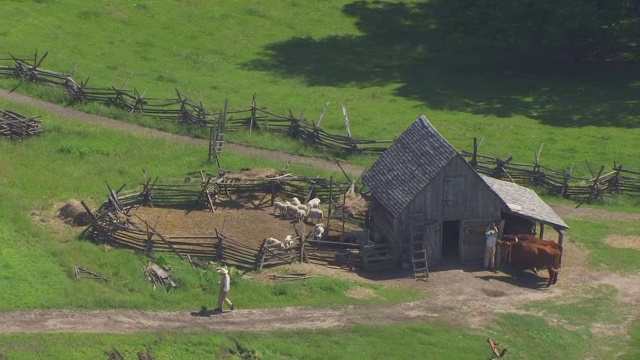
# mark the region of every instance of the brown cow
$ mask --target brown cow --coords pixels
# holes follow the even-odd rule
[[[557,283],[558,270],[560,263],[561,251],[557,249],[552,248],[527,241],[515,241],[511,242],[507,241],[501,241],[501,246],[505,247],[508,262],[519,268],[524,269],[534,268],[537,269],[548,269],[549,275],[549,280],[547,286]]]
[[[502,236],[502,240],[509,241],[524,241],[550,247],[558,250],[562,253],[564,248],[554,241],[541,239],[542,238],[537,238],[533,235],[529,234],[525,234],[509,235],[506,234]]]

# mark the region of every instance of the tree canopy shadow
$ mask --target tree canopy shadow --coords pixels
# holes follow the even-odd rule
[[[399,84],[394,90],[397,96],[419,101],[429,108],[503,117],[522,115],[552,126],[569,127],[595,126],[618,127],[640,127],[640,107],[636,101],[640,96],[640,69],[632,63],[613,62],[587,63],[561,63],[529,58],[526,54],[508,49],[478,45],[468,39],[454,39],[438,30],[433,2],[412,4],[381,1],[370,2],[356,1],[343,7],[343,12],[354,20],[362,35],[329,36],[321,39],[295,38],[271,44],[264,48],[259,58],[242,65],[248,70],[273,72],[283,76],[303,79],[311,86],[352,86],[361,88]]]

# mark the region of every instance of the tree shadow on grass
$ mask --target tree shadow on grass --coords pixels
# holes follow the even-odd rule
[[[371,2],[357,1],[344,6],[343,12],[354,20],[362,35],[329,36],[321,39],[296,38],[268,45],[258,58],[243,65],[249,70],[273,72],[282,76],[303,79],[311,86],[349,86],[361,88],[399,84],[395,91],[396,95],[421,102],[430,109],[458,111],[479,115],[506,117],[520,115],[535,119],[547,125],[566,127],[598,126],[615,127],[640,127],[640,68],[630,63],[561,64],[532,59],[522,54],[507,50],[475,45],[473,41],[458,41],[436,31],[434,10],[429,3],[410,4],[379,1]]]

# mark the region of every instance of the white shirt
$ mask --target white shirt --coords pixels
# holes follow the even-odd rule
[[[229,292],[230,288],[230,278],[228,275],[224,275],[222,279],[221,290],[225,292]]]
[[[490,227],[488,231],[486,231],[486,247],[494,247],[496,243],[498,235],[498,233],[495,229],[491,228]]]

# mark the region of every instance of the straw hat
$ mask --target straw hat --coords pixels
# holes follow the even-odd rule
[[[224,274],[228,274],[228,270],[225,268],[218,268],[217,272]]]

